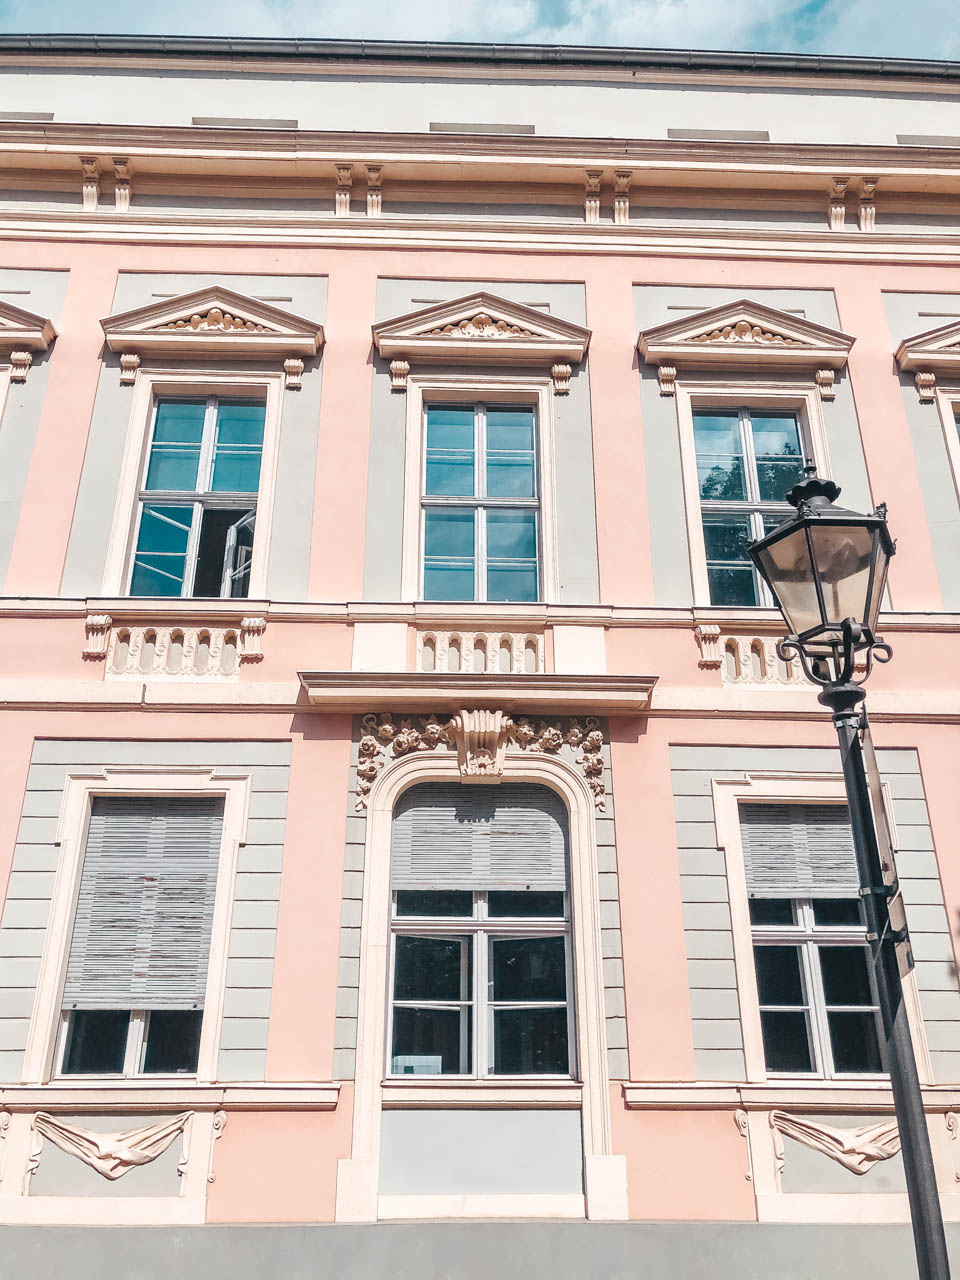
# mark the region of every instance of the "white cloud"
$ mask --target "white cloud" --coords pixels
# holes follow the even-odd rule
[[[957,0],[843,0],[769,0],[762,6],[755,0],[561,0],[344,0],[172,0],[138,8],[119,0],[0,0],[0,31],[263,36],[593,44],[655,47],[782,50],[892,56],[951,58],[960,56],[960,24],[956,22]]]

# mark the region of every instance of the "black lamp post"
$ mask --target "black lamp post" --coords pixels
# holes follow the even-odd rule
[[[805,477],[786,495],[797,514],[750,546],[750,555],[787,621],[789,635],[778,647],[783,658],[798,655],[807,677],[822,688],[818,700],[831,709],[838,736],[867,928],[884,1030],[885,1048],[900,1136],[920,1280],[949,1280],[949,1267],[939,1197],[912,1042],[903,997],[901,974],[912,966],[903,908],[891,859],[882,857],[876,819],[876,794],[872,799],[864,754],[873,763],[862,686],[874,661],[888,662],[893,652],[874,634],[890,556],[895,552],[883,505],[873,515],[862,515],[834,505],[840,491],[833,481],[817,478],[814,467],[807,467]],[[865,658],[865,673],[854,681],[856,658]]]

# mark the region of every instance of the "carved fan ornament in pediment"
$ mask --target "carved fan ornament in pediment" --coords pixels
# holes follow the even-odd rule
[[[240,331],[252,333],[274,333],[278,331],[256,321],[232,314],[217,307],[212,307],[205,314],[195,313],[191,316],[171,321],[155,326],[155,331],[162,332],[189,329],[193,331],[210,331],[223,332]]]
[[[791,346],[799,346],[808,345],[783,333],[768,331],[744,318],[731,323],[697,335],[690,340],[697,343],[728,342],[739,342],[763,344],[779,344]]]
[[[487,364],[539,366],[549,368],[557,394],[567,393],[572,366],[584,358],[591,332],[582,326],[485,292],[480,292],[375,324],[371,332],[379,354],[390,361],[393,390],[405,391],[412,362],[429,363],[459,361],[468,366]]]

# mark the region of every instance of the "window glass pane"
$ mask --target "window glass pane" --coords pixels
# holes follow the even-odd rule
[[[869,978],[868,967],[869,953],[866,947],[848,946],[822,946],[818,948],[826,1005],[868,1005],[874,1003]]]
[[[568,1031],[567,1012],[565,1008],[495,1011],[493,1015],[494,1051],[493,1074],[567,1074],[569,1070]]]
[[[425,512],[424,547],[424,600],[473,600],[475,596],[475,518],[472,510],[431,509]]]
[[[883,1069],[877,1030],[877,1018],[872,1012],[859,1013],[851,1012],[830,1012],[828,1018],[834,1066],[836,1073],[880,1073]]]
[[[193,507],[143,506],[129,594],[136,596],[180,596],[183,591],[187,546],[193,515]]]
[[[69,1025],[62,1070],[64,1074],[119,1074],[123,1071],[130,1016],[129,1011],[99,1010],[73,1010],[69,1016]]]
[[[487,469],[486,474],[486,493],[494,497],[534,497],[536,493],[535,440],[533,408],[504,408],[489,406],[486,410],[487,433],[486,440]]]
[[[535,1001],[566,1000],[565,940],[562,936],[530,939],[491,939],[491,970],[493,999],[497,1001]]]
[[[752,569],[721,569],[708,567],[708,580],[711,604],[754,606],[758,603],[756,584]]]
[[[538,599],[537,548],[537,514],[535,510],[494,508],[487,511],[487,598],[491,601],[534,601]]]
[[[469,1071],[472,1057],[472,1027],[471,1010],[395,1008],[394,1013],[391,1073],[397,1075],[463,1074]]]
[[[754,946],[754,954],[760,1005],[801,1005],[805,1003],[802,983],[800,951],[796,946]]]
[[[202,1010],[155,1010],[149,1014],[146,1034],[143,1073],[192,1073],[196,1071],[199,1047],[202,1016]]]
[[[432,495],[473,496],[475,492],[474,419],[474,407],[429,405],[427,410],[426,467],[425,494]]]
[[[815,923],[819,925],[831,926],[848,925],[858,925],[862,924],[859,898],[846,898],[844,899],[814,899],[813,904],[813,912]]]
[[[396,893],[396,916],[442,916],[471,917],[473,913],[473,894],[468,891],[427,891],[401,890]]]
[[[762,1011],[761,1018],[765,1063],[768,1070],[782,1072],[811,1072],[814,1068],[810,1048],[806,1017],[802,1012],[776,1012]]]
[[[755,898],[749,900],[749,910],[751,923],[758,925],[781,925],[790,926],[794,924],[794,905],[792,899],[763,899]]]
[[[541,891],[490,891],[488,895],[488,914],[492,917],[555,917],[562,918],[564,914],[564,896],[563,892]]]
[[[736,412],[726,413],[694,413],[694,427],[700,497],[710,500],[729,500],[746,499],[746,494],[739,417]]]
[[[257,493],[259,484],[265,413],[265,405],[261,402],[220,401],[217,412],[217,431],[211,489],[215,492]]]
[[[470,940],[461,939],[397,936],[396,941],[394,995],[395,1000],[447,1000],[456,1001],[467,999],[470,991]]]
[[[226,586],[235,596],[244,591],[249,579],[249,567],[253,538],[253,521],[246,521],[253,514],[247,509],[231,509],[209,508],[203,511],[192,595],[196,597],[220,597],[224,590],[226,569]]]
[[[711,601],[715,604],[756,605],[757,593],[755,575],[746,549],[752,540],[751,522],[749,516],[704,513],[703,528]]]
[[[145,490],[166,490],[195,491],[206,406],[206,401],[186,401],[164,400],[157,403],[152,443],[145,484]]]
[[[788,491],[803,475],[802,448],[797,420],[792,414],[784,415],[751,413],[754,449],[756,458],[760,498],[765,501],[784,501]]]

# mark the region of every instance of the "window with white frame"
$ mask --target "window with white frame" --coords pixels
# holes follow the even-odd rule
[[[571,1076],[574,1072],[573,986],[567,862],[567,817],[558,795],[543,786],[504,783],[495,788],[465,786],[458,783],[423,783],[402,795],[394,814],[391,869],[392,895],[391,997],[387,1071],[390,1076],[459,1076],[477,1079],[510,1076]]]
[[[424,600],[527,602],[539,600],[541,592],[540,491],[537,412],[531,404],[454,404],[425,403],[424,440],[421,497],[421,595]]]
[[[224,811],[223,797],[96,796],[92,801],[63,994],[57,1066],[60,1075],[135,1076],[193,1074],[197,1068]]]
[[[218,397],[195,398],[162,396],[156,399],[140,493],[135,547],[129,573],[129,595],[246,598],[249,588],[265,419],[265,401]]]
[[[846,807],[839,805],[741,803],[740,818],[765,1063],[769,1074],[804,1075],[826,1078],[880,1074],[883,1070],[879,1005],[860,898],[857,866]]]
[[[802,476],[804,455],[808,450],[796,413],[746,408],[725,410],[697,408],[693,413],[698,484],[711,604],[756,606],[773,604],[747,553],[747,545],[779,525],[792,513],[785,495]]]

